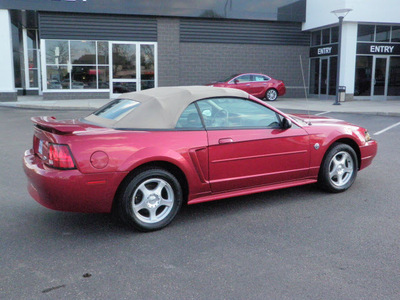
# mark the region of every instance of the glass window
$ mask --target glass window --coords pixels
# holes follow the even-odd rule
[[[70,80],[68,71],[66,66],[47,66],[47,89],[69,89],[70,87]]]
[[[94,41],[71,41],[70,43],[71,59],[71,63],[74,64],[88,65],[92,64],[96,64],[96,46]]]
[[[233,98],[215,98],[202,100],[197,102],[203,117],[203,119],[207,129],[230,129],[234,128],[237,129],[260,128],[280,128],[280,121],[278,117],[278,114],[264,106],[254,102],[245,99]]]
[[[357,41],[374,41],[374,36],[375,26],[373,25],[358,25],[358,30]]]
[[[310,88],[309,93],[312,94],[319,94],[319,64],[320,60],[319,58],[315,58],[310,60]]]
[[[316,46],[321,44],[321,31],[314,31],[316,32],[312,32],[311,39],[311,46]]]
[[[196,129],[203,128],[203,126],[198,112],[195,104],[193,103],[186,108],[180,117],[176,125],[176,128],[189,129]]]
[[[109,63],[109,46],[108,42],[97,42],[98,60],[98,64],[104,64],[108,65]]]
[[[238,80],[239,83],[249,82],[252,81],[252,76],[249,74],[245,75],[243,75],[236,78],[235,80]]]
[[[71,76],[72,80],[71,84],[71,88],[74,89],[96,89],[97,87],[97,73],[96,66],[74,66],[72,67]]]
[[[107,66],[99,66],[98,69],[98,88],[101,89],[109,89],[109,67]]]
[[[332,27],[331,30],[331,43],[338,43],[339,29],[338,27]]]
[[[12,25],[12,37],[13,53],[14,75],[15,87],[18,88],[22,88],[22,73],[21,54],[21,38],[20,40],[21,31],[18,27],[13,24]]]
[[[63,64],[67,64],[69,61],[69,48],[68,41],[47,40],[49,41],[46,41],[46,63],[49,64],[56,64],[54,65]]]
[[[329,44],[330,42],[330,30],[329,28],[327,29],[323,29],[322,32],[322,44]]]
[[[122,82],[114,81],[113,84],[113,93],[118,94],[130,92],[134,92],[138,89],[137,88],[136,82]]]
[[[136,78],[136,44],[113,44],[112,48],[113,70],[112,68],[113,74],[113,79],[129,79]]]
[[[36,34],[36,30],[27,30],[27,48],[30,49],[37,49]]]
[[[252,79],[255,81],[268,81],[269,79],[268,77],[260,75],[253,75],[254,78]]]
[[[141,45],[140,47],[141,65],[141,88],[142,90],[152,88],[155,86],[155,78],[154,63],[155,59],[154,52],[154,45]]]
[[[330,62],[329,73],[329,95],[336,95],[336,88],[337,62],[337,57],[335,56],[333,56],[329,58]]]
[[[357,56],[356,61],[355,87],[354,91],[354,95],[357,96],[370,96],[371,94],[371,89],[372,61],[373,57],[371,56]]]
[[[28,50],[28,65],[29,69],[33,69],[38,67],[37,56],[37,50]]]
[[[136,108],[141,103],[136,101],[127,99],[117,99],[113,101],[112,101],[106,106],[100,109],[93,113],[95,115],[104,118],[114,120],[120,120],[125,116]]]
[[[38,74],[37,69],[31,69],[33,70],[29,70],[29,87],[33,88],[38,87]]]
[[[376,27],[376,34],[375,41],[378,42],[389,42],[390,40],[390,26],[383,26],[379,25],[377,26]]]
[[[400,26],[392,26],[392,32],[391,41],[394,42],[400,42]]]
[[[391,57],[390,60],[389,71],[388,92],[387,96],[400,96],[400,57]]]

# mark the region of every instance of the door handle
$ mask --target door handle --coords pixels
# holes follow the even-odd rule
[[[246,86],[250,86],[250,84],[246,84]]]
[[[231,138],[223,138],[219,139],[219,144],[223,144],[232,143],[233,141],[233,139]]]

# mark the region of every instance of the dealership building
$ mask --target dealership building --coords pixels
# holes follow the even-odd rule
[[[360,99],[381,100],[400,99],[400,3],[396,0],[383,0],[377,5],[371,0],[334,0],[330,1],[310,0],[252,0],[199,1],[191,0],[153,0],[0,0],[0,64],[2,68],[0,75],[0,101],[15,101],[17,96],[39,95],[46,99],[114,98],[122,92],[136,91],[158,86],[201,85],[225,78],[231,74],[249,72],[263,73],[285,82],[287,90],[286,97],[304,97],[306,92],[310,97],[322,99],[334,99],[336,92],[338,57],[340,53],[340,86],[346,87],[346,100]],[[352,9],[343,20],[340,49],[338,19],[331,11],[344,8]]]

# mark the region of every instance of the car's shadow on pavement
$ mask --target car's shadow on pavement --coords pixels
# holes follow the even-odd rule
[[[202,226],[202,224],[211,224],[215,219],[226,218],[225,222],[244,215],[247,213],[255,214],[261,211],[268,213],[268,209],[277,208],[282,205],[289,205],[294,202],[299,203],[303,201],[311,201],[329,194],[323,192],[315,184],[291,188],[278,190],[238,197],[230,198],[193,205],[184,205],[173,222],[161,231],[190,230],[191,226]],[[31,215],[31,221],[35,223],[31,227],[31,231],[36,229],[41,233],[53,238],[58,237],[64,238],[70,236],[87,238],[89,236],[122,236],[140,234],[140,232],[124,224],[119,220],[110,214],[93,214],[61,212],[53,211],[39,207]]]

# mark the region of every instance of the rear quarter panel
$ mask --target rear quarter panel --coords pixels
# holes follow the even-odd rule
[[[69,145],[76,162],[79,170],[85,174],[116,172],[121,172],[128,173],[144,164],[157,161],[166,162],[173,164],[183,171],[187,179],[191,193],[195,194],[207,192],[209,190],[208,177],[208,166],[207,135],[205,131],[131,131],[107,129],[96,130],[96,133],[88,132],[77,132],[73,135],[63,136],[56,136],[57,142]],[[97,170],[90,162],[92,154],[100,150],[108,155],[109,161],[106,167]]]

